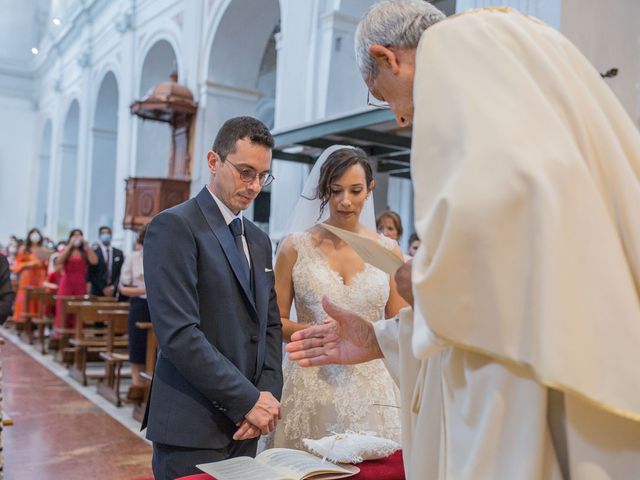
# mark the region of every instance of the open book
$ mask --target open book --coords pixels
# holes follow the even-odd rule
[[[362,259],[366,262],[390,275],[394,275],[397,270],[404,264],[404,260],[400,258],[390,250],[386,248],[377,240],[323,223],[319,223],[318,225],[328,230],[350,245]]]
[[[217,462],[197,465],[199,469],[219,480],[304,480],[308,479],[319,480],[324,480],[344,478],[355,475],[359,472],[359,468],[351,465],[337,465],[319,458],[314,455],[303,451],[283,448],[272,448],[262,452],[254,458],[248,457],[238,457]]]

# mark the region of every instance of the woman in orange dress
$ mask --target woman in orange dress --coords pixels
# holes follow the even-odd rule
[[[33,301],[26,305],[26,299],[27,287],[42,287],[47,275],[47,251],[42,247],[43,239],[41,232],[36,228],[32,228],[27,235],[25,246],[21,247],[17,254],[15,263],[12,269],[19,277],[17,294],[14,315],[15,322],[25,322],[23,314],[28,313],[37,314],[38,310],[37,302]]]

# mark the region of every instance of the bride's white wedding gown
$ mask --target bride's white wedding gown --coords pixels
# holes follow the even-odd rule
[[[381,359],[357,365],[335,365],[306,368],[299,367],[296,363],[285,360],[282,402],[282,418],[279,422],[273,437],[267,441],[268,446],[303,449],[302,438],[318,439],[332,433],[372,431],[380,436],[400,441],[399,392]],[[323,324],[326,316],[321,304],[324,294],[337,305],[355,312],[371,322],[383,319],[390,288],[388,275],[368,264],[346,286],[340,274],[332,270],[324,254],[313,245],[310,232],[292,234],[293,245],[297,252],[297,260],[292,271],[297,322],[312,324]],[[392,250],[396,242],[380,235],[380,243]]]

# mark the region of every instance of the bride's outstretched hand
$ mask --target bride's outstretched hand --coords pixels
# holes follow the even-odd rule
[[[373,329],[373,324],[354,313],[336,306],[330,302],[325,295],[323,299],[323,307],[328,316],[324,324],[314,326],[295,332],[286,347],[290,360],[295,361],[301,366],[305,367],[332,364],[357,364],[383,357]]]

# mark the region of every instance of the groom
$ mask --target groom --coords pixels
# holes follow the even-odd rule
[[[153,442],[153,470],[156,479],[169,479],[197,473],[195,465],[243,455],[255,456],[258,435],[272,432],[280,416],[279,398],[282,390],[281,351],[281,323],[275,296],[271,244],[267,235],[241,215],[248,208],[264,186],[274,180],[270,172],[273,138],[265,125],[252,117],[237,117],[229,120],[222,126],[207,157],[211,175],[209,183],[192,199],[157,215],[150,224],[145,238],[144,269],[151,320],[158,339],[159,350],[147,412],[147,438]]]

